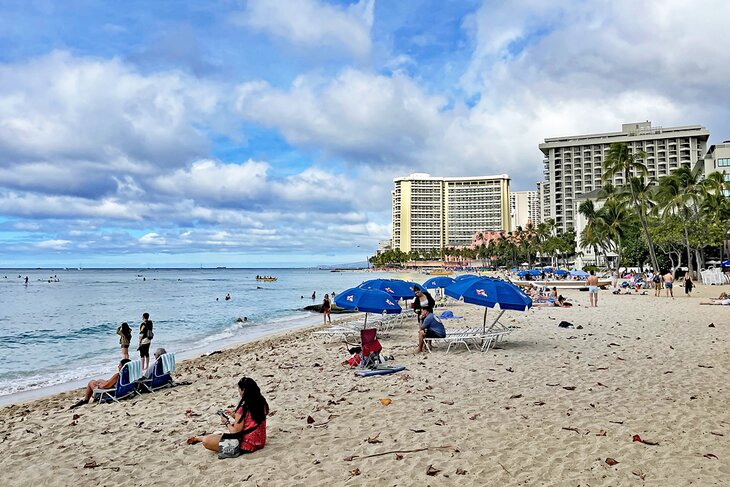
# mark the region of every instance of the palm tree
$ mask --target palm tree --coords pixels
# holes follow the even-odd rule
[[[623,228],[627,224],[628,216],[626,207],[618,198],[609,198],[599,212],[600,212],[600,217],[603,221],[610,241],[613,242],[613,249],[616,253],[618,257],[616,268],[618,270],[622,266],[623,250],[623,246],[622,242],[624,234]]]
[[[635,175],[641,177],[648,177],[648,171],[644,163],[640,162],[646,158],[646,153],[641,150],[635,153],[631,151],[627,144],[623,143],[615,143],[610,146],[604,162],[604,170],[603,181],[611,181],[615,175],[622,174],[624,179],[624,184],[629,186],[633,206],[636,211],[646,240],[649,248],[650,257],[655,271],[659,269],[654,247],[648,227],[646,215],[642,210],[634,190],[631,180]]]
[[[579,213],[583,215],[586,219],[586,224],[581,233],[581,247],[592,247],[596,258],[596,264],[598,264],[599,248],[604,248],[608,235],[607,227],[601,213],[595,209],[594,201],[590,200],[585,200],[579,207]]]
[[[704,194],[702,177],[703,173],[699,166],[694,170],[684,166],[675,170],[670,174],[660,179],[657,193],[657,197],[664,212],[681,217],[688,262],[688,273],[693,274],[693,266],[691,256],[691,249],[689,237],[689,229],[697,219]]]

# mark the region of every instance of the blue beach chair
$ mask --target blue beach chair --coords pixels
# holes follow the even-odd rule
[[[101,389],[94,389],[92,396],[98,403],[116,401],[137,393],[137,380],[142,376],[141,363],[140,359],[126,363],[120,371],[115,388]]]
[[[176,365],[174,353],[166,353],[157,358],[153,372],[152,377],[140,379],[138,383],[141,389],[149,392],[166,387],[171,387],[173,384],[171,373],[175,371]]]

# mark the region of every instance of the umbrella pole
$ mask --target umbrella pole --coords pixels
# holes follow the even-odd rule
[[[366,311],[365,318],[363,329],[365,329],[367,326],[367,322],[368,314]]]
[[[488,309],[485,305],[484,317],[483,324],[483,333],[487,332],[486,331],[486,325],[487,313]]]

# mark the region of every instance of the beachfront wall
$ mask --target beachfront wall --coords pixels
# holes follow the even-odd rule
[[[470,245],[475,231],[509,231],[511,227],[509,200],[510,179],[508,175],[473,177],[457,177],[451,178],[435,177],[422,173],[414,173],[407,177],[394,179],[394,188],[392,192],[392,236],[393,248],[406,252],[414,250],[425,251],[449,247]]]

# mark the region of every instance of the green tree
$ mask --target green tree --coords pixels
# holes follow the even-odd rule
[[[632,179],[638,176],[639,178],[648,177],[648,171],[645,165],[641,161],[646,158],[646,154],[643,150],[633,153],[626,143],[615,143],[610,145],[608,152],[604,161],[604,170],[603,181],[611,181],[617,173],[623,175],[624,185],[628,185],[631,196],[631,201],[636,212],[644,234],[649,250],[652,266],[657,270],[658,264],[654,247],[649,231],[645,209],[638,199],[635,191],[635,187],[632,183]]]
[[[581,245],[584,249],[588,247],[592,248],[596,257],[596,264],[598,263],[599,249],[604,250],[605,255],[605,246],[608,239],[608,228],[600,212],[595,209],[595,203],[591,200],[585,200],[579,207],[579,213],[586,218],[586,224],[580,235],[581,239]]]
[[[702,169],[698,166],[695,170],[685,167],[680,167],[668,175],[659,179],[657,197],[661,209],[664,215],[675,215],[681,220],[688,264],[688,273],[693,274],[690,239],[690,229],[696,225],[704,193],[702,185]]]

